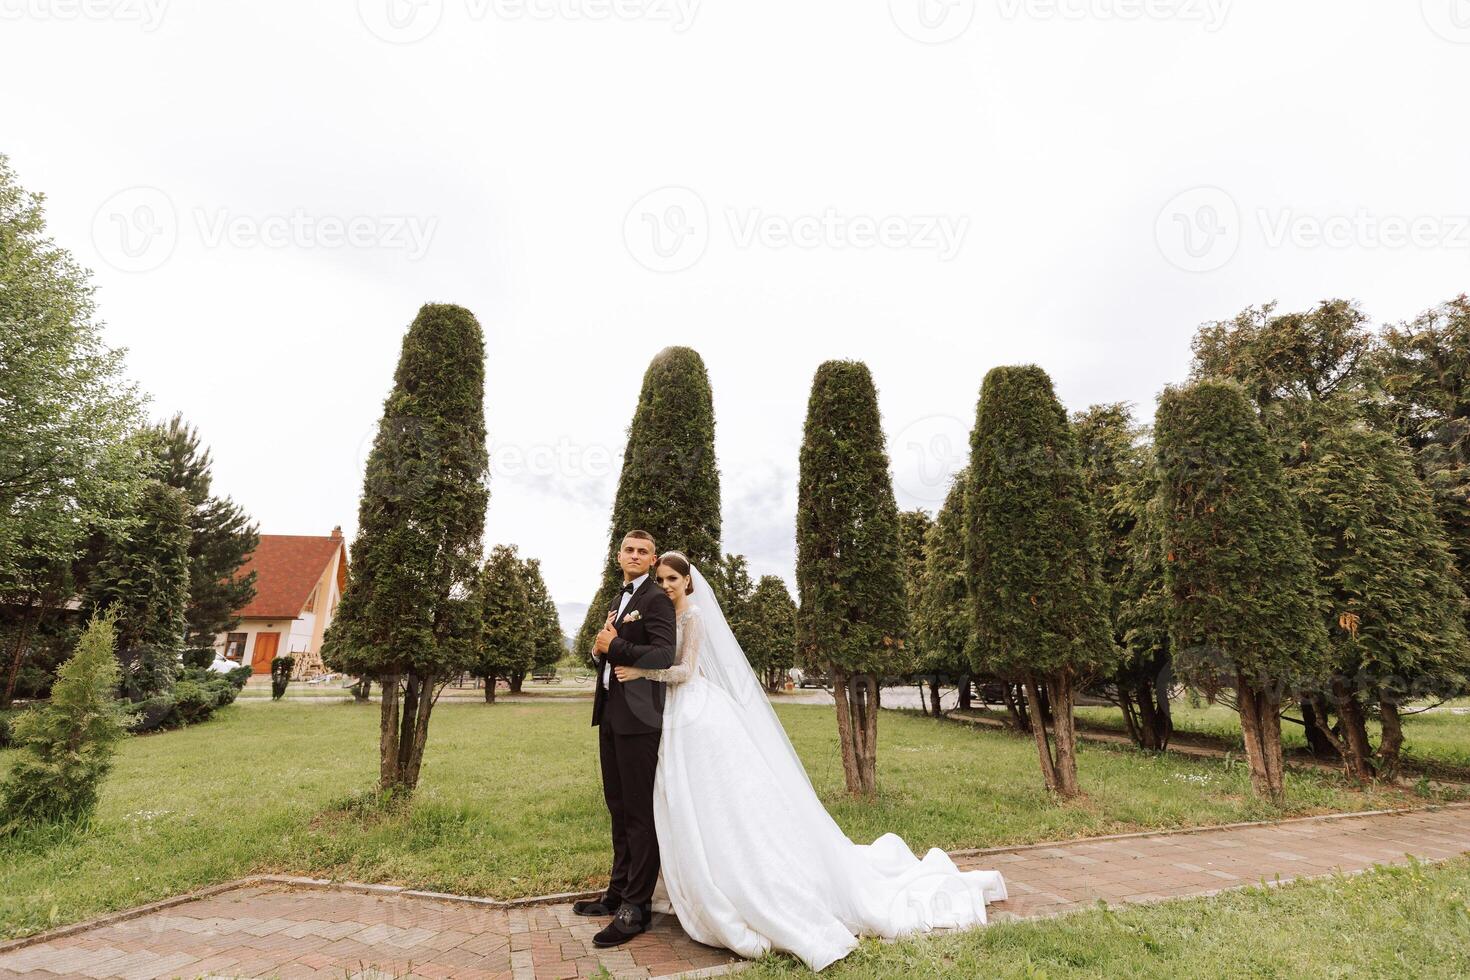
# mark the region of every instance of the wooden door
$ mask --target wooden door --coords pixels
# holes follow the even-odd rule
[[[253,674],[269,674],[271,670],[271,663],[276,655],[280,636],[280,632],[264,632],[256,634],[252,660]]]

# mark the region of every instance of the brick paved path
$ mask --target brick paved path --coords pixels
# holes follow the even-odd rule
[[[567,902],[515,906],[373,886],[334,887],[306,884],[304,879],[258,879],[0,947],[0,978],[212,976],[308,976],[568,978],[591,975],[602,965],[616,977],[647,977],[728,966],[732,956],[688,940],[671,917],[662,917],[654,930],[617,951],[596,951],[589,939],[603,922],[574,917]],[[1133,835],[955,854],[960,866],[997,868],[1005,874],[1011,898],[992,908],[997,919],[1053,915],[1104,900],[1120,904],[1208,894],[1231,887],[1405,862],[1408,856],[1437,861],[1470,851],[1470,804],[1415,811],[1319,818],[1181,832]]]

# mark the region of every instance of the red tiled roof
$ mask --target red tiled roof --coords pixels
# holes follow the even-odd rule
[[[299,616],[311,593],[335,554],[344,547],[344,539],[338,536],[260,535],[259,544],[242,569],[242,574],[257,573],[255,598],[235,614],[243,618],[270,618],[291,619]]]

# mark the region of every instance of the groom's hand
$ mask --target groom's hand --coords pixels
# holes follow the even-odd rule
[[[610,613],[608,619],[601,631],[595,636],[594,653],[599,655],[607,653],[610,646],[611,640],[617,636],[616,631],[611,624],[612,616]]]

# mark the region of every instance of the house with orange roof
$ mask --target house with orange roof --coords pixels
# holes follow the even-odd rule
[[[259,544],[243,567],[243,573],[256,572],[256,595],[249,604],[235,612],[240,621],[235,630],[218,635],[215,646],[227,659],[252,666],[255,674],[270,674],[272,660],[288,654],[296,658],[295,675],[306,679],[322,672],[321,655],[322,638],[334,615],[346,582],[348,565],[347,550],[340,526],[328,536],[260,535]]]

